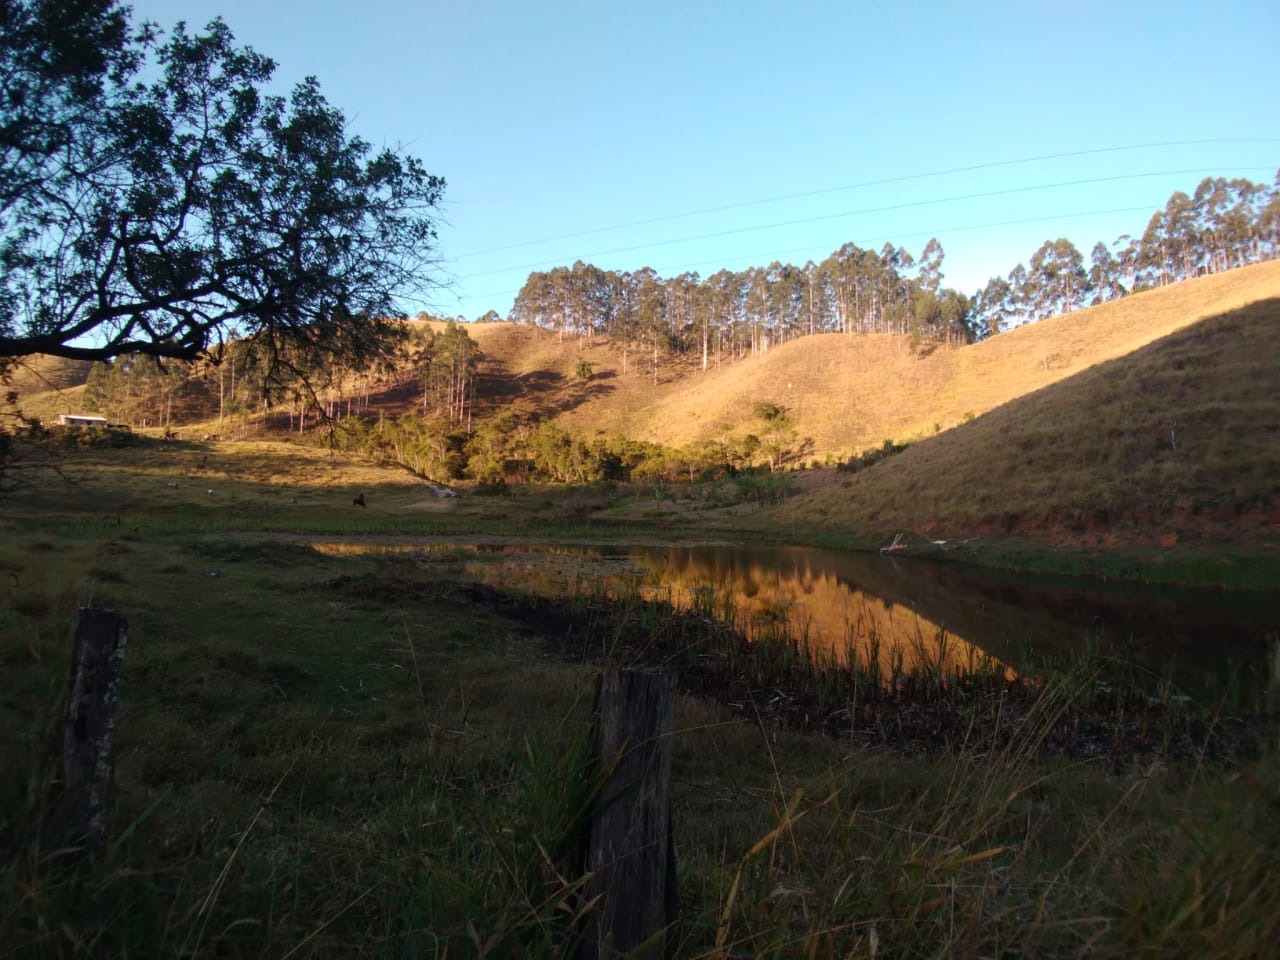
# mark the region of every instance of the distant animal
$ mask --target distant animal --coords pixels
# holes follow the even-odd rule
[[[353,501],[353,506],[367,507],[363,493],[356,497]]]

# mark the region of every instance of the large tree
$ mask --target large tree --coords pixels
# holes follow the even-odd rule
[[[127,353],[185,359],[216,353],[234,324],[272,362],[324,362],[340,350],[347,358],[380,354],[398,333],[398,297],[422,292],[435,250],[434,210],[445,185],[415,159],[348,135],[344,115],[327,103],[313,77],[298,85],[287,99],[264,92],[275,66],[269,59],[237,44],[221,19],[195,34],[179,23],[165,39],[152,27],[130,28],[127,9],[109,0],[0,0],[0,361],[36,353],[100,360]]]

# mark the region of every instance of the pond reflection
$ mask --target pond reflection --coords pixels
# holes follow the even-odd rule
[[[733,622],[750,637],[788,632],[821,657],[878,659],[883,670],[941,667],[949,673],[986,659],[1005,664],[1011,673],[1053,662],[1061,664],[1088,652],[1158,678],[1171,678],[1202,691],[1226,684],[1265,682],[1266,653],[1280,631],[1280,598],[1067,579],[1019,577],[968,566],[809,549],[707,546],[703,547],[523,547],[481,548],[467,565],[467,576],[491,583],[553,596],[581,590],[638,588],[647,599],[666,599],[685,609],[705,609]]]
[[[1088,653],[1109,670],[1124,668],[1130,680],[1145,685],[1168,681],[1200,697],[1257,698],[1268,695],[1270,654],[1280,645],[1280,594],[1246,594],[1063,578],[1017,576],[974,566],[803,548],[714,546],[378,545],[347,542],[314,546],[330,553],[381,551],[413,553],[429,563],[461,564],[466,578],[552,597],[591,591],[636,592],[732,622],[749,637],[788,635],[804,642],[817,657],[878,663],[884,673],[936,666],[951,674],[970,665],[1002,665],[1010,675],[1067,664]]]

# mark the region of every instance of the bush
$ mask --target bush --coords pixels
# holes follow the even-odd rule
[[[837,464],[838,472],[856,473],[906,449],[908,444],[896,444],[887,438],[881,447],[870,450],[856,456],[851,457],[844,462]]]
[[[793,480],[783,474],[768,472],[770,473],[746,473],[738,475],[736,482],[743,499],[750,502],[767,503],[779,503],[798,489]]]

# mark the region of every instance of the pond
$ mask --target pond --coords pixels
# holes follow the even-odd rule
[[[804,548],[709,546],[502,546],[472,547],[465,575],[498,586],[552,596],[587,590],[640,591],[646,598],[668,600],[679,607],[709,610],[733,622],[749,637],[787,633],[822,658],[878,657],[883,668],[941,665],[951,670],[984,658],[994,659],[1014,673],[1062,663],[1086,654],[1154,680],[1168,679],[1199,694],[1258,692],[1267,682],[1280,636],[1280,597],[1071,579],[1018,576],[966,565]]]

